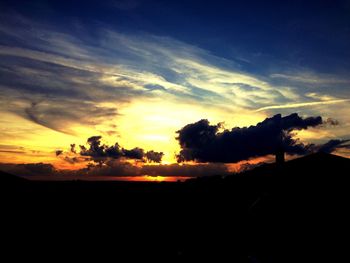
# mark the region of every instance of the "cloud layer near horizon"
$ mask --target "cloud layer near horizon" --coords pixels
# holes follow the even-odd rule
[[[57,169],[51,163],[34,163],[22,164],[0,163],[0,170],[22,176],[36,176],[42,179],[58,176],[62,178],[81,178],[101,176],[123,177],[148,176],[171,176],[192,177],[216,175],[227,175],[233,172],[229,165],[241,162],[235,171],[240,171],[252,168],[263,163],[264,159],[257,158],[264,157],[266,161],[271,161],[269,157],[281,149],[289,155],[301,155],[319,151],[330,153],[339,149],[350,149],[349,140],[331,140],[324,144],[318,145],[301,143],[295,136],[295,131],[321,126],[329,125],[338,126],[338,121],[333,119],[322,120],[321,116],[302,118],[296,113],[283,117],[279,114],[265,120],[254,126],[240,128],[236,127],[230,130],[223,129],[222,124],[210,125],[208,120],[202,120],[185,126],[179,130],[177,139],[182,149],[177,156],[179,162],[192,162],[181,164],[160,164],[163,152],[147,151],[137,146],[129,150],[122,147],[117,143],[111,146],[101,143],[102,136],[93,136],[86,139],[87,146],[80,145],[78,150],[75,143],[70,144],[69,151],[57,150],[53,154],[62,161],[72,164],[80,164],[80,168],[72,170]],[[157,165],[150,165],[153,161]]]
[[[102,179],[106,177],[133,177],[146,176],[155,177],[159,176],[164,177],[181,177],[186,178],[219,175],[224,176],[230,174],[228,167],[223,164],[199,164],[195,165],[191,164],[171,164],[149,165],[138,166],[128,162],[115,160],[107,162],[105,166],[93,165],[89,165],[88,167],[75,170],[57,170],[52,164],[46,163],[32,163],[24,164],[0,163],[0,171],[3,171],[12,174],[25,177],[37,177],[50,180],[50,177],[55,178],[55,177],[81,179],[93,177],[97,180],[99,176]]]

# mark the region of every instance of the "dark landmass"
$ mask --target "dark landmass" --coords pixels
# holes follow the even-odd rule
[[[322,260],[346,260],[349,249],[349,222],[350,195],[348,178],[349,174],[350,160],[321,152],[280,164],[267,164],[241,174],[224,177],[208,177],[175,183],[119,182],[91,182],[85,181],[45,182],[30,181],[4,173],[0,174],[3,228],[4,250],[14,249],[22,252],[10,254],[13,259],[25,255],[29,258],[43,259],[117,261],[115,262],[133,262],[137,260],[161,260],[165,262],[205,261],[214,262],[315,262]]]

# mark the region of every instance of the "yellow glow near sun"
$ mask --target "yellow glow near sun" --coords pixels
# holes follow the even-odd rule
[[[4,125],[0,131],[4,134],[8,134],[8,136],[2,136],[0,139],[0,145],[14,145],[20,147],[22,154],[18,154],[0,153],[1,162],[27,163],[34,162],[48,162],[56,164],[61,162],[55,155],[55,150],[68,148],[71,143],[83,144],[87,139],[79,136],[70,135],[47,128],[10,113],[2,113],[2,122]]]
[[[240,114],[232,114],[232,112],[214,108],[210,108],[203,106],[186,103],[181,104],[158,99],[155,99],[131,104],[121,110],[121,116],[116,120],[118,124],[118,130],[121,135],[119,139],[120,144],[128,148],[137,146],[148,150],[163,151],[165,154],[163,159],[163,163],[172,163],[176,162],[175,155],[180,150],[176,136],[176,132],[184,126],[190,123],[196,122],[204,118],[208,119],[213,124],[224,121],[228,128],[235,126],[245,126],[255,124],[266,116],[262,114],[255,114],[240,112]]]
[[[227,129],[237,126],[241,127],[255,124],[266,117],[263,113],[253,113],[241,110],[236,113],[234,108],[223,108],[196,104],[189,102],[177,102],[159,99],[147,99],[140,101],[116,105],[111,102],[100,106],[113,107],[119,108],[119,114],[113,118],[93,126],[80,124],[70,123],[66,126],[73,134],[67,134],[42,126],[18,116],[8,113],[2,114],[2,121],[4,125],[1,129],[3,134],[10,134],[0,138],[0,145],[15,145],[23,147],[25,154],[18,154],[0,153],[2,162],[28,163],[33,162],[48,162],[54,164],[56,168],[76,169],[81,166],[67,163],[61,158],[55,157],[55,151],[60,149],[68,153],[71,142],[77,145],[85,145],[87,139],[91,136],[102,135],[102,142],[110,145],[117,142],[123,147],[128,148],[140,147],[147,150],[164,151],[163,164],[170,164],[176,162],[176,155],[180,150],[176,136],[176,132],[187,124],[196,122],[203,118],[207,119],[213,124],[224,121]]]
[[[308,128],[310,129],[297,131],[295,133],[295,137],[298,138],[303,141],[310,142],[321,140],[334,137],[334,136],[330,130],[314,128]]]
[[[144,177],[146,181],[161,182],[166,180],[166,177],[162,176],[146,176]]]

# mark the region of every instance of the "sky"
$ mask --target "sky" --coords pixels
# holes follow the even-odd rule
[[[30,1],[2,0],[0,6],[0,168],[26,175],[115,176],[197,176],[209,174],[225,174],[271,159],[272,151],[251,151],[243,156],[239,153],[247,151],[249,142],[267,138],[264,120],[280,114],[285,117],[297,112],[299,122],[310,117],[322,117],[322,121],[306,126],[288,126],[283,132],[294,148],[290,155],[301,154],[334,145],[330,152],[350,157],[349,147],[345,144],[350,137],[350,1],[221,1],[170,1],[150,0],[64,1],[34,0]],[[209,157],[203,153],[210,151],[222,152],[224,144],[233,148],[238,159],[230,153],[222,159]],[[200,138],[205,130],[209,136],[204,138],[207,144],[191,144],[193,137]],[[237,144],[237,133],[243,133],[246,144]],[[295,144],[301,145],[305,152],[295,151]],[[230,130],[236,127],[252,127],[248,130]],[[287,122],[281,117],[269,121]],[[223,136],[234,138],[226,144]],[[185,133],[192,128],[195,132],[189,136]]]

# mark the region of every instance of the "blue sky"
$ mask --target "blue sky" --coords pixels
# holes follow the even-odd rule
[[[94,28],[107,26],[124,33],[136,33],[145,32],[157,35],[167,36],[200,47],[211,52],[215,55],[235,60],[258,62],[264,64],[256,69],[262,71],[271,63],[268,59],[294,67],[300,66],[309,67],[322,72],[330,72],[344,71],[344,67],[349,66],[349,30],[350,25],[349,16],[349,1],[204,1],[145,1],[139,0],[123,1],[37,1],[2,1],[2,9],[9,12],[16,11],[67,32],[76,33],[72,30],[71,23],[80,23],[85,26],[91,28],[90,32],[93,36]]]
[[[165,160],[171,164],[179,147],[175,139],[175,132],[185,125],[203,118],[215,123],[223,121],[228,127],[253,125],[267,117],[277,113],[288,114],[296,112],[303,116],[319,116],[340,120],[338,127],[325,127],[321,130],[311,129],[300,134],[301,139],[313,142],[349,138],[350,60],[350,1],[161,1],[125,0],[91,1],[0,1],[0,109],[4,126],[1,130],[0,152],[25,152],[21,157],[14,155],[17,162],[35,160],[57,162],[50,154],[59,148],[72,142],[84,143],[89,136],[101,134],[108,143],[117,140],[127,147],[139,146],[165,152]],[[7,161],[8,156],[2,155],[3,161]]]

